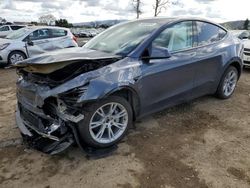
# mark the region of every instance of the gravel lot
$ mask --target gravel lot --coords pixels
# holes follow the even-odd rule
[[[0,69],[1,80],[0,87],[0,187],[26,187],[48,188],[61,187],[98,187],[106,188],[117,187],[143,187],[186,188],[207,187],[238,188],[250,187],[250,99],[250,71],[244,71],[235,94],[230,100],[220,100],[209,96],[198,99],[190,103],[178,106],[155,114],[144,119],[136,124],[136,130],[131,130],[129,134],[113,155],[109,157],[97,160],[87,160],[78,148],[72,148],[65,153],[57,156],[49,156],[33,150],[27,149],[19,143],[19,134],[15,127],[14,113],[16,104],[15,93],[15,69]],[[14,141],[14,146],[4,147],[4,143]]]

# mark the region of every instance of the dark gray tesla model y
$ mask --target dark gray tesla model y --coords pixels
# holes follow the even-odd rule
[[[161,18],[152,18],[126,22],[110,28],[91,40],[81,48],[72,48],[44,54],[15,64],[19,78],[17,82],[17,93],[18,105],[16,115],[17,123],[23,137],[30,145],[44,152],[52,154],[62,151],[75,142],[81,147],[89,146],[96,148],[104,148],[109,147],[117,143],[122,139],[133,122],[146,115],[183,102],[205,95],[213,94],[222,99],[227,99],[233,94],[242,69],[242,60],[243,46],[238,39],[234,38],[226,29],[219,25],[203,19]]]

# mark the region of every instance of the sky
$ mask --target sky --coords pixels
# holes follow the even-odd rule
[[[113,19],[124,19],[128,20],[135,19],[136,15],[133,9],[132,0],[0,0],[0,17],[4,18],[8,21],[21,21],[25,22],[34,21],[38,21],[40,16],[48,14],[53,14],[57,19],[62,18],[67,20],[72,23],[86,22],[91,21]],[[189,16],[206,18],[216,22],[223,22],[237,20],[245,20],[246,18],[250,18],[250,0],[179,0],[179,4],[175,5],[170,4],[166,9],[162,10],[162,12],[159,16],[169,17],[178,16]],[[142,0],[142,13],[140,17],[143,18],[152,17],[154,13],[153,8],[154,0]]]

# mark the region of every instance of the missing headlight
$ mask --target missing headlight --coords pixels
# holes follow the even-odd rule
[[[87,86],[82,86],[84,87],[80,87],[72,89],[66,92],[61,94],[58,96],[60,100],[61,100],[67,105],[72,106],[70,105],[74,105],[78,102],[76,101],[85,94],[87,90]]]

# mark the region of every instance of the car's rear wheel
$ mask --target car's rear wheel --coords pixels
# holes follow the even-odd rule
[[[15,52],[11,52],[8,58],[8,64],[14,64],[20,61],[22,61],[26,59],[26,55],[24,53],[17,51],[13,51]]]
[[[119,142],[125,135],[129,127],[132,123],[132,110],[130,105],[127,100],[121,97],[115,96],[111,96],[99,102],[89,105],[85,111],[85,117],[83,121],[78,125],[78,129],[82,140],[90,146],[98,148],[102,148],[111,146]]]
[[[235,90],[238,80],[239,75],[238,71],[234,66],[230,66],[225,72],[223,75],[218,88],[217,92],[217,96],[222,99],[226,99],[231,97]]]

